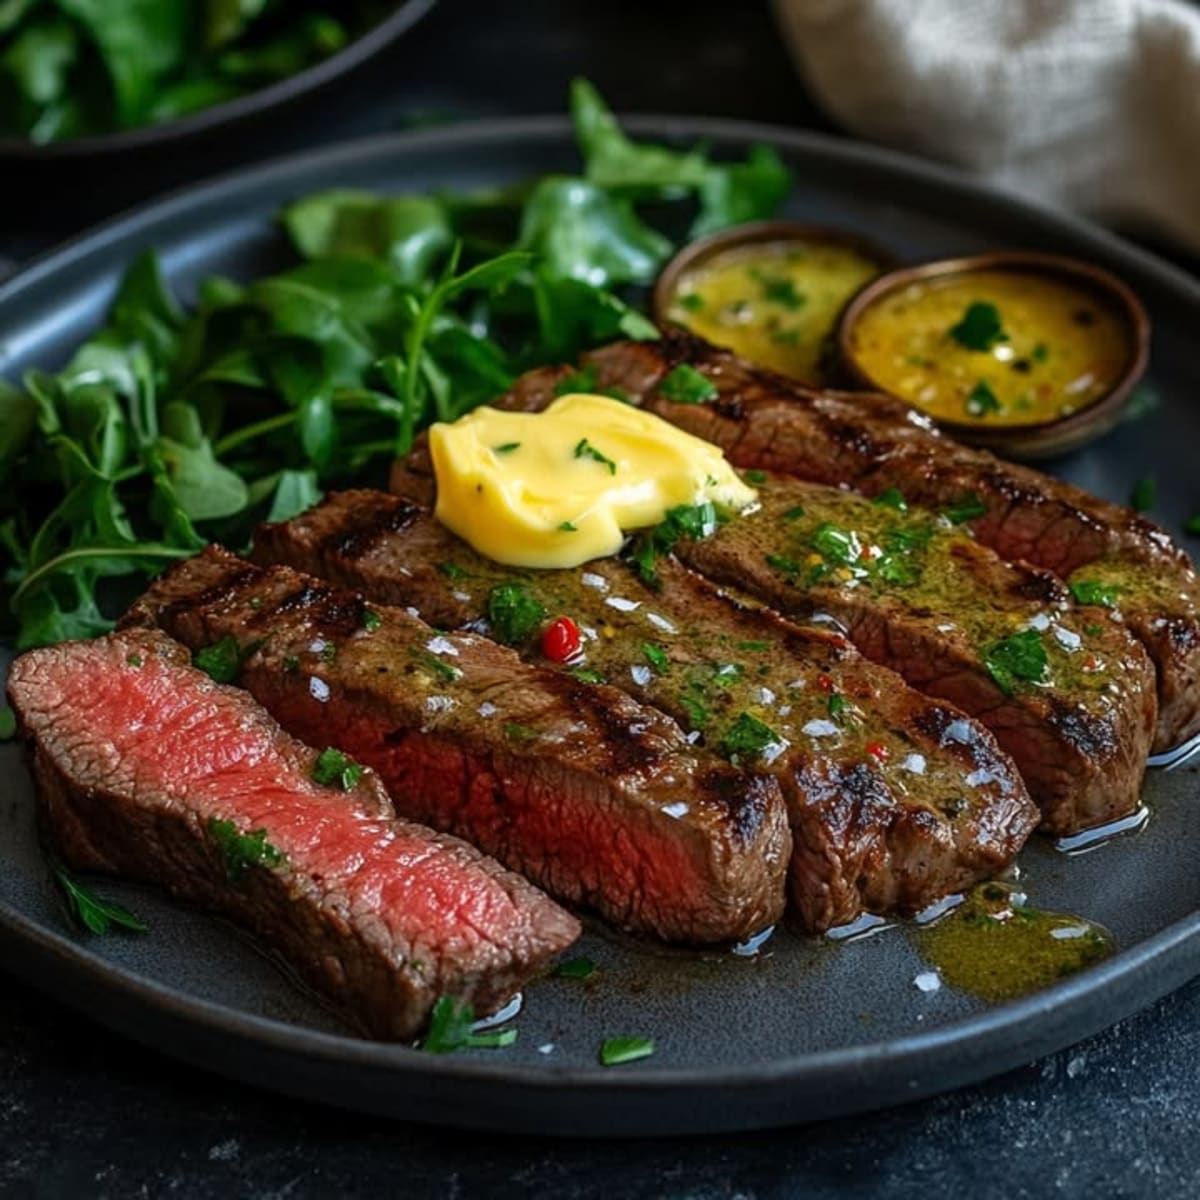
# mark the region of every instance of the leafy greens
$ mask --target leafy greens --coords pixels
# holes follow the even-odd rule
[[[388,460],[409,450],[416,434],[433,420],[451,420],[507,388],[519,372],[617,337],[653,338],[657,329],[632,305],[674,245],[665,223],[673,220],[676,232],[769,213],[787,186],[787,172],[769,151],[732,164],[627,139],[589,83],[576,81],[571,105],[584,160],[583,174],[465,196],[385,196],[343,189],[298,198],[280,216],[298,260],[280,273],[242,283],[221,277],[204,280],[186,309],[169,290],[154,254],[144,254],[127,269],[103,326],[55,374],[30,369],[19,387],[0,381],[0,592],[18,648],[101,633],[142,579],[213,540],[243,547],[258,520],[285,520],[315,502],[327,486],[382,481]]]

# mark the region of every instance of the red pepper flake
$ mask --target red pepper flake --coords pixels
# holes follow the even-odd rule
[[[827,674],[822,673],[818,675],[816,682],[820,690],[827,693],[832,693],[834,690],[834,680]]]
[[[1094,654],[1089,654],[1084,660],[1082,665],[1084,671],[1095,671],[1099,666],[1098,660]]]
[[[872,741],[866,745],[866,752],[882,763],[887,761],[890,757],[890,751],[886,745],[878,741]]]
[[[554,662],[562,663],[567,661],[579,652],[581,645],[581,634],[578,625],[568,616],[560,616],[547,625],[541,636],[541,649],[544,656]]]

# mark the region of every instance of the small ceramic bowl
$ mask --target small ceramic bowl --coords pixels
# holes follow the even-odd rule
[[[934,417],[940,428],[956,439],[1013,457],[1030,459],[1045,458],[1070,451],[1110,430],[1119,421],[1123,405],[1147,366],[1151,324],[1142,303],[1123,282],[1105,270],[1087,262],[1051,254],[1028,251],[998,251],[967,257],[932,262],[890,271],[865,285],[843,309],[836,333],[838,367],[842,380],[853,386],[897,396],[862,364],[855,350],[854,331],[863,314],[884,297],[918,282],[985,271],[1050,276],[1094,297],[1125,327],[1129,350],[1122,369],[1108,389],[1082,407],[1066,415],[1020,424],[993,425]],[[897,397],[912,405],[912,397]]]
[[[742,224],[687,244],[667,262],[656,281],[651,302],[653,317],[660,323],[679,323],[672,314],[673,303],[677,296],[679,287],[686,275],[715,257],[729,251],[757,245],[794,243],[809,246],[827,245],[848,248],[877,266],[878,273],[889,270],[899,262],[894,255],[869,239],[849,230],[780,220]],[[834,312],[828,333],[829,351],[825,358],[832,364],[833,336],[839,314]]]

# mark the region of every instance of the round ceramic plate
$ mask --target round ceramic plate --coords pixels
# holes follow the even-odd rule
[[[37,848],[30,784],[11,745],[0,750],[0,932],[6,965],[99,1021],[196,1064],[273,1089],[379,1113],[472,1127],[599,1135],[713,1131],[774,1125],[884,1106],[978,1080],[1081,1039],[1152,1001],[1200,971],[1200,873],[1194,869],[1200,826],[1194,767],[1153,769],[1145,788],[1150,817],[1141,830],[1074,856],[1035,839],[1019,860],[1032,904],[1086,915],[1113,930],[1120,952],[1099,966],[1017,1002],[992,1007],[948,986],[926,993],[913,982],[927,967],[903,925],[839,944],[778,931],[755,956],[688,954],[638,945],[593,926],[577,949],[601,967],[587,982],[548,978],[527,990],[514,1047],[441,1057],[355,1038],[248,942],[219,922],[115,882],[100,889],[136,909],[152,926],[146,937],[86,937],[68,924]],[[709,142],[718,153],[741,153],[750,141],[772,142],[795,170],[796,186],[784,216],[860,230],[907,260],[968,254],[999,245],[1088,257],[1121,275],[1148,305],[1155,326],[1150,382],[1160,402],[1053,470],[1103,496],[1123,500],[1135,479],[1153,473],[1159,482],[1156,516],[1174,530],[1200,503],[1194,448],[1200,443],[1200,359],[1194,353],[1200,286],[1177,271],[1089,226],[982,188],[950,172],[862,146],[741,123],[643,118],[629,124],[639,136]],[[0,374],[15,379],[27,365],[56,366],[101,318],[121,267],[141,248],[157,247],[173,284],[185,297],[208,272],[247,277],[283,266],[290,254],[271,218],[283,202],[334,185],[404,192],[488,186],[574,165],[575,153],[565,121],[537,118],[371,140],[279,162],[190,190],[115,222],[46,257],[0,289]],[[601,1040],[620,1034],[655,1038],[658,1053],[640,1063],[605,1069],[596,1060]]]

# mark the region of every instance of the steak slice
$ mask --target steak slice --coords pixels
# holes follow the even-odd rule
[[[818,391],[753,367],[729,353],[683,332],[669,332],[658,342],[622,342],[594,351],[586,360],[595,378],[593,389],[621,387],[630,398],[690,432],[722,447],[735,466],[788,472],[814,482],[851,487],[872,497],[897,487],[913,502],[940,509],[977,499],[980,512],[969,524],[979,541],[1010,561],[1027,561],[1074,583],[1102,582],[1119,588],[1115,603],[1129,629],[1143,643],[1157,670],[1158,714],[1154,751],[1167,751],[1200,731],[1200,583],[1188,557],[1160,528],[1136,514],[1027,467],[1012,464],[938,434],[926,417],[895,399],[871,394]],[[666,373],[685,362],[709,376],[719,395],[707,404],[674,403],[656,390]],[[545,406],[564,373],[552,370],[520,381],[508,403],[530,408]]]
[[[1124,816],[1137,808],[1156,717],[1153,667],[1140,645],[1105,608],[1075,608],[1063,583],[1045,571],[1007,563],[932,511],[896,507],[786,476],[768,475],[759,484],[760,509],[726,524],[704,541],[681,540],[675,549],[683,560],[715,581],[743,589],[792,617],[835,621],[864,655],[897,671],[914,687],[958,706],[987,726],[1018,767],[1042,813],[1041,829],[1062,836]],[[906,504],[898,494],[890,494],[893,505]]]
[[[579,935],[578,922],[524,880],[459,840],[396,818],[376,775],[366,772],[345,791],[319,785],[312,779],[317,753],[286,735],[253,699],[189,666],[186,651],[156,631],[131,630],[95,641],[64,643],[28,652],[13,662],[8,687],[38,790],[44,825],[68,866],[106,871],[155,884],[249,927],[313,985],[379,1038],[409,1038],[423,1027],[439,995],[462,996],[482,1012],[493,1011]]]
[[[691,747],[676,724],[617,691],[525,665],[513,652],[475,635],[443,635],[400,608],[367,608],[361,596],[282,567],[259,569],[214,546],[166,572],[127,615],[126,622],[155,623],[196,651],[228,639],[242,648],[239,680],[290,733],[316,743],[333,745],[376,770],[402,815],[464,837],[560,897],[591,906],[620,927],[682,943],[740,941],[775,921],[782,911],[790,838],[783,801],[773,779],[740,771]]]
[[[852,920],[862,912],[915,911],[1002,868],[1014,857],[1038,818],[1015,771],[987,732],[952,708],[916,694],[895,675],[863,659],[836,633],[794,628],[768,612],[749,612],[721,598],[713,587],[670,559],[657,563],[658,587],[651,589],[621,560],[599,560],[577,570],[521,572],[479,556],[422,508],[383,492],[355,491],[335,495],[291,522],[259,527],[255,552],[259,561],[284,562],[362,590],[374,601],[411,607],[431,624],[493,632],[487,615],[497,588],[519,587],[551,616],[569,614],[584,630],[584,653],[558,668],[586,679],[603,678],[671,715],[712,748],[759,764],[777,777],[788,804],[794,839],[789,892],[804,927],[818,932]],[[534,629],[517,644],[524,657],[544,664]]]

